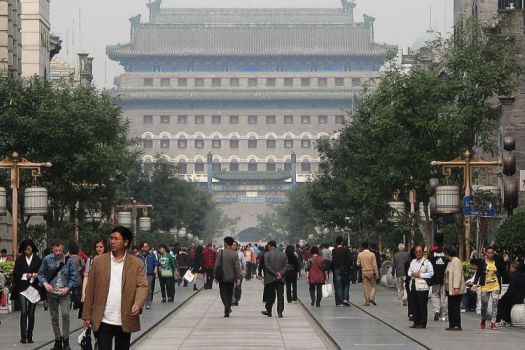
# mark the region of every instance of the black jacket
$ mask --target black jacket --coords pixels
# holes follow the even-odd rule
[[[33,284],[28,280],[22,280],[22,276],[27,273],[38,273],[40,267],[42,263],[42,259],[34,253],[32,259],[30,266],[27,265],[26,256],[23,254],[16,258],[13,273],[13,284],[12,297],[18,296],[19,293],[24,291],[31,285],[42,293],[42,288],[40,288],[38,282],[38,278],[34,279]]]
[[[344,247],[337,247],[332,250],[332,254],[331,267],[332,271],[341,270],[347,272],[351,271],[352,267],[352,259],[350,251]]]
[[[484,286],[485,284],[487,272],[485,259],[482,259],[478,268],[476,271],[474,280],[474,284],[476,284],[480,286]],[[496,274],[497,279],[501,290],[502,278],[506,272],[504,266],[495,262],[496,268],[497,269]]]
[[[525,298],[525,272],[516,272],[511,274],[510,275],[510,281],[508,289],[504,296],[506,298],[514,300],[518,303],[522,303]]]

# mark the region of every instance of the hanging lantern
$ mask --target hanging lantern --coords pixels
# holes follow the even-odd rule
[[[96,223],[101,221],[102,217],[102,215],[100,211],[96,210],[94,211],[88,211],[86,215],[86,221],[89,222]]]
[[[185,229],[184,227],[180,229],[178,235],[182,238],[186,237],[187,233],[186,232],[186,227]]]
[[[171,229],[170,229],[169,233],[173,235],[173,236],[177,236],[177,230],[173,228]]]
[[[119,212],[117,215],[118,224],[127,228],[131,229],[132,225],[132,221],[131,214],[130,212]]]
[[[4,187],[0,187],[0,216],[5,216],[7,213],[7,193],[5,188]]]
[[[151,218],[149,217],[140,217],[139,220],[139,230],[142,231],[148,232],[151,231]]]
[[[459,187],[451,185],[445,185],[436,187],[436,213],[441,214],[450,214],[459,212],[460,204]]]
[[[25,189],[24,194],[24,205],[25,215],[46,215],[48,212],[48,196],[47,189],[42,187],[30,187]]]
[[[314,234],[308,234],[308,239],[310,240],[314,240],[315,236]]]
[[[400,221],[402,216],[404,215],[406,206],[405,202],[397,201],[391,201],[393,202],[388,202],[388,204],[392,210],[392,214],[388,221],[393,222],[398,222]]]
[[[204,240],[200,239],[199,241],[198,239],[198,244],[201,245],[205,244],[204,243]]]
[[[192,238],[193,240],[193,234],[192,233],[188,233],[187,236],[187,238],[191,240]]]

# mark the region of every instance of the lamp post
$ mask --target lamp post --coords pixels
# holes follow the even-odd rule
[[[18,217],[18,195],[20,171],[22,169],[27,169],[32,170],[32,175],[35,177],[41,175],[41,168],[48,168],[52,166],[51,162],[39,163],[35,163],[31,162],[26,159],[21,157],[17,152],[13,152],[10,157],[7,158],[0,161],[0,168],[6,169],[10,169],[11,175],[12,201],[12,253],[14,257],[17,251]]]
[[[472,168],[488,168],[496,166],[502,166],[504,161],[486,161],[479,158],[472,158],[472,155],[470,151],[464,151],[463,158],[459,157],[450,161],[432,161],[431,166],[439,166],[443,167],[443,173],[446,175],[450,175],[453,168],[458,168],[463,169],[464,189],[465,196],[471,196],[472,172]],[[471,246],[470,242],[471,230],[471,221],[470,216],[464,214],[465,236],[465,248],[466,256],[470,257]]]
[[[134,245],[138,244],[137,243],[137,210],[139,209],[143,209],[146,213],[147,209],[149,209],[153,208],[153,206],[148,204],[144,204],[138,203],[135,199],[131,198],[131,204],[118,206],[121,208],[126,209],[131,209],[131,213],[132,229],[134,237]]]

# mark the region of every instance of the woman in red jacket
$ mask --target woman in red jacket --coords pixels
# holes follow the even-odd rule
[[[319,255],[319,251],[318,247],[314,246],[310,249],[311,256],[309,260],[308,260],[306,268],[307,276],[306,276],[310,286],[309,288],[311,299],[311,304],[313,307],[314,303],[316,307],[320,307],[320,303],[322,298],[322,287],[328,279],[328,275],[324,267],[324,258]]]

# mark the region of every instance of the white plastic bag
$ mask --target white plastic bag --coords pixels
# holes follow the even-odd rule
[[[188,283],[192,283],[195,277],[195,275],[189,270],[187,270],[183,277],[183,279],[187,281]]]
[[[333,295],[333,285],[329,283],[328,284],[324,284],[322,287],[322,292],[323,298],[325,298],[329,297]]]

